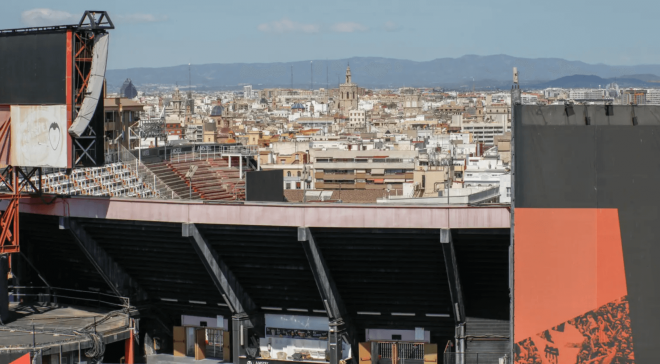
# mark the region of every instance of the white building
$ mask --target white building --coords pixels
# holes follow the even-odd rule
[[[252,97],[252,86],[250,85],[245,85],[244,88],[244,98],[251,99]]]
[[[521,100],[522,104],[528,105],[532,105],[537,103],[538,101],[538,96],[533,94],[531,94],[523,93],[521,96]]]
[[[511,203],[511,196],[512,192],[511,187],[511,174],[504,174],[499,176],[500,181],[499,185],[500,191],[500,202],[503,203]]]
[[[545,99],[546,98],[556,98],[560,96],[563,92],[563,89],[559,88],[548,88],[543,91]]]
[[[606,90],[602,89],[570,89],[569,92],[569,98],[575,100],[587,100],[602,99],[605,95]]]
[[[501,135],[508,131],[507,124],[506,122],[463,122],[462,115],[454,115],[452,118],[452,125],[454,125],[454,116],[456,120],[461,128],[461,131],[471,133],[475,142],[482,142],[488,145],[493,145],[495,135]]]
[[[499,186],[502,180],[501,176],[509,173],[500,159],[494,154],[490,157],[469,157],[465,170],[463,178],[465,188],[478,187],[486,187]]]
[[[366,111],[364,110],[351,110],[348,112],[349,120],[349,126],[352,127],[363,127],[366,123]]]
[[[646,104],[656,105],[660,105],[660,89],[649,89],[647,90],[646,99]]]

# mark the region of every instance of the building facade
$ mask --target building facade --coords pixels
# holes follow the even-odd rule
[[[310,151],[310,155],[313,171],[314,188],[321,190],[341,190],[379,189],[384,190],[389,187],[393,190],[403,190],[403,183],[413,183],[417,155],[417,151],[355,150],[348,151],[344,150],[335,150],[317,151]]]

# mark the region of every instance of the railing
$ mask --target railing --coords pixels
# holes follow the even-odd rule
[[[25,302],[35,302],[52,303],[61,302],[83,304],[87,306],[94,304],[98,306],[104,306],[111,307],[115,309],[124,308],[128,309],[130,306],[129,298],[101,292],[99,291],[90,291],[48,286],[8,286],[10,297],[14,297]]]
[[[175,192],[165,183],[136,158],[131,152],[121,145],[119,145],[120,148],[119,157],[122,163],[132,170],[134,170],[136,175],[141,182],[145,183],[152,188],[152,190],[156,193],[158,197],[165,199],[180,199],[180,196]]]
[[[507,361],[508,357],[507,353],[495,352],[471,353],[465,353],[445,352],[443,355],[443,363],[446,364],[512,364]]]
[[[258,151],[257,146],[249,146],[245,147],[239,146],[201,146],[192,151],[181,151],[180,148],[175,148],[167,149],[166,156],[162,159],[166,162],[183,162],[199,160],[210,160],[221,159],[227,156],[237,157],[239,155],[245,157],[253,157],[257,155]],[[246,167],[251,163],[247,160]]]
[[[254,145],[243,146],[241,145],[234,145],[230,146],[224,145],[199,145],[194,147],[192,151],[184,151],[180,148],[175,147],[166,149],[165,161],[175,161],[179,162],[184,161],[189,161],[221,158],[226,155],[255,156],[258,154],[258,146]]]

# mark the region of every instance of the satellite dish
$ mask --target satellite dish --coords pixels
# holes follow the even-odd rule
[[[392,186],[393,185],[389,184],[387,186],[387,192],[390,192],[392,190]]]

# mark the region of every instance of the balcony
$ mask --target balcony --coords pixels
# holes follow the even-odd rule
[[[354,174],[341,174],[329,173],[325,173],[323,179],[326,180],[336,180],[347,181],[351,181],[356,179],[356,175]]]
[[[317,162],[313,164],[315,169],[322,169],[345,170],[360,170],[377,168],[384,169],[398,169],[411,170],[415,168],[415,162],[386,162],[370,163],[348,162]]]
[[[316,182],[315,184],[315,188],[318,189],[334,189],[339,190],[341,189],[352,190],[358,187],[356,185],[355,183],[332,183],[320,182]]]

